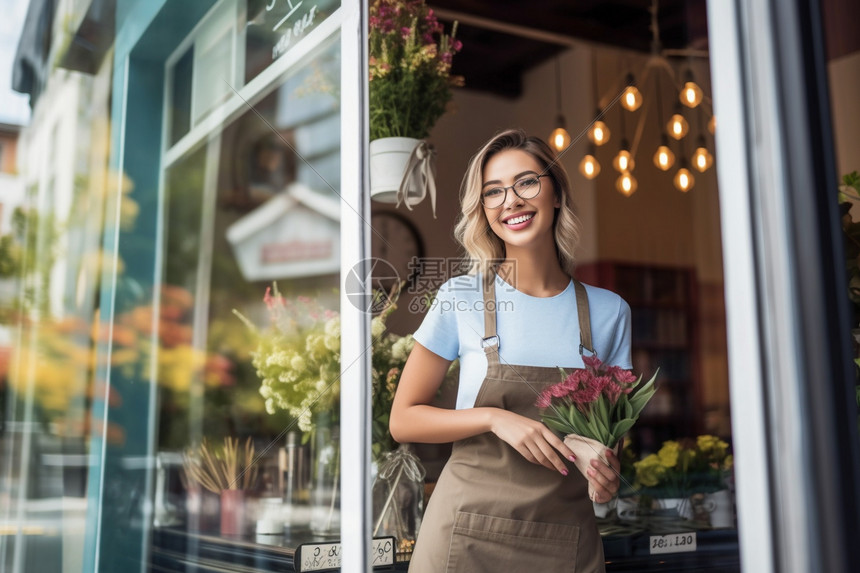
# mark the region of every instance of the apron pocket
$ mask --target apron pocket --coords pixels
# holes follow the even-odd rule
[[[458,510],[453,528],[447,568],[447,572],[492,573],[503,571],[514,573],[533,571],[575,571],[580,527],[572,525],[517,520],[467,512]]]

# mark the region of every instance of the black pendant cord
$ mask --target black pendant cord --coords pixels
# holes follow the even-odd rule
[[[555,62],[556,74],[556,85],[557,107],[557,113],[560,118],[563,116],[562,111],[562,101],[561,78],[561,72],[560,59],[561,58],[557,57]]]
[[[597,74],[596,52],[592,49],[592,80],[594,103],[598,113],[595,120],[600,120],[603,114],[600,104],[597,80],[598,78]]]

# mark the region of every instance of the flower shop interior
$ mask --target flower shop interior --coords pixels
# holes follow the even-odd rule
[[[657,390],[623,443],[619,497],[594,507],[609,571],[740,571],[735,491],[720,187],[717,176],[711,52],[706,0],[535,0],[529,3],[468,0],[389,0],[370,2],[370,130],[390,108],[374,109],[374,91],[397,64],[372,51],[396,5],[416,20],[394,32],[398,42],[410,41],[416,59],[433,63],[438,92],[422,91],[431,119],[410,136],[425,179],[397,205],[400,170],[391,189],[370,193],[370,242],[377,296],[370,302],[350,290],[356,269],[346,263],[350,173],[344,167],[366,149],[346,139],[357,125],[358,77],[341,44],[348,33],[346,4],[336,0],[137,0],[51,3],[31,0],[26,28],[39,28],[42,11],[57,9],[52,26],[62,40],[45,53],[22,40],[21,65],[41,53],[45,85],[27,87],[34,116],[19,138],[18,161],[23,192],[18,204],[0,196],[0,239],[16,245],[9,214],[18,212],[35,262],[21,263],[18,307],[36,318],[0,325],[0,396],[6,429],[0,436],[0,498],[39,535],[0,536],[0,570],[115,571],[145,562],[153,570],[284,571],[334,570],[341,562],[341,491],[352,475],[340,443],[341,396],[354,396],[340,351],[360,339],[351,311],[369,304],[371,336],[372,533],[381,564],[406,571],[424,510],[452,446],[395,443],[388,431],[388,416],[398,379],[436,288],[465,269],[453,232],[460,208],[460,185],[470,157],[496,132],[515,126],[549,141],[569,175],[581,227],[575,278],[619,293],[632,308],[632,369],[646,380],[659,370]],[[852,95],[860,88],[860,37],[842,24],[858,13],[849,0],[824,0],[828,67],[838,173],[856,171],[860,115]],[[436,405],[454,408],[458,377],[456,360],[437,394]],[[843,190],[860,189],[856,172]]]

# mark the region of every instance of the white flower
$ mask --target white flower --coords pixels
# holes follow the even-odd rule
[[[341,333],[340,317],[336,316],[329,319],[325,324],[324,330],[326,335],[329,336],[340,337]]]
[[[371,322],[371,334],[374,339],[378,338],[384,333],[385,329],[385,324],[384,320],[379,317],[374,317]]]
[[[392,359],[399,361],[405,361],[414,346],[414,339],[411,333],[400,338],[394,342],[391,348],[391,353]]]
[[[306,409],[298,416],[298,425],[301,430],[307,432],[312,430],[313,428],[312,420],[310,410]]]
[[[304,370],[306,364],[304,358],[297,354],[292,357],[290,363],[290,367],[295,370],[298,371]]]

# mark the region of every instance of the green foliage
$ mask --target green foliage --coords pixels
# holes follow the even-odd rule
[[[17,278],[24,281],[23,297],[15,302],[17,310],[27,310],[38,309],[43,317],[49,314],[48,285],[51,271],[57,259],[58,253],[57,245],[63,229],[52,214],[42,215],[35,209],[27,209],[19,207],[13,212],[11,220],[12,232],[0,237],[0,278]]]

